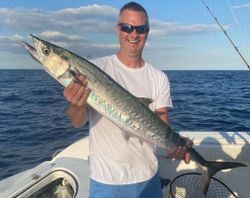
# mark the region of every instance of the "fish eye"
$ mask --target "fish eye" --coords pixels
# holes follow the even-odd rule
[[[43,51],[44,55],[48,56],[50,53],[50,49],[46,47],[42,49],[44,50]]]

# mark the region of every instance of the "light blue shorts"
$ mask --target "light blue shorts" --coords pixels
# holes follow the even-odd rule
[[[110,185],[101,183],[96,181],[92,179],[90,179],[90,190],[89,197],[92,198],[162,198],[163,194],[161,188],[160,178],[158,172],[154,177],[147,181],[139,183],[134,184],[122,185]]]

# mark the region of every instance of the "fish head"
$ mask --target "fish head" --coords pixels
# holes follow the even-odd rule
[[[59,80],[61,76],[65,76],[65,75],[70,69],[70,64],[65,55],[66,52],[67,54],[67,51],[55,45],[41,39],[34,35],[31,35],[34,47],[30,45],[27,43],[23,42],[23,44],[27,51],[32,57],[33,58],[43,66],[46,71],[56,79]]]

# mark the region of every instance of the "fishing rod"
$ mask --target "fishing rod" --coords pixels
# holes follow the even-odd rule
[[[208,6],[204,1],[205,0],[201,0],[204,5],[212,16],[218,25],[226,36],[237,52],[240,56],[241,58],[244,62],[250,71],[250,66],[247,62],[243,56],[240,52],[239,50],[234,43],[225,30],[218,20],[217,18],[213,13]]]

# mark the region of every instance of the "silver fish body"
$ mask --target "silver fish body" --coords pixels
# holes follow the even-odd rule
[[[143,139],[160,147],[168,149],[181,145],[185,145],[185,141],[157,116],[140,100],[123,88],[109,76],[96,66],[90,62],[64,49],[60,48],[41,40],[36,37],[33,37],[34,42],[36,47],[35,51],[38,52],[35,56],[44,67],[46,71],[63,85],[66,86],[79,75],[84,75],[87,79],[88,83],[88,87],[91,91],[87,101],[90,106],[110,120],[125,131],[129,132]]]
[[[33,35],[32,37],[35,48],[28,44],[24,43],[26,49],[34,59],[40,63],[48,73],[63,85],[66,86],[79,75],[84,75],[87,79],[89,87],[91,91],[87,101],[90,106],[107,118],[126,132],[131,133],[148,142],[165,149],[171,149],[180,146],[186,146],[186,140],[173,130],[169,125],[165,123],[140,100],[131,94],[117,83],[108,75],[95,65],[87,60],[67,50],[52,44]],[[207,167],[205,175],[203,191],[205,195],[206,193],[210,182],[210,178],[219,170],[245,166],[244,164],[233,162],[214,162],[205,160],[195,149],[186,147],[188,151],[191,155],[193,160],[197,162],[203,166]]]

